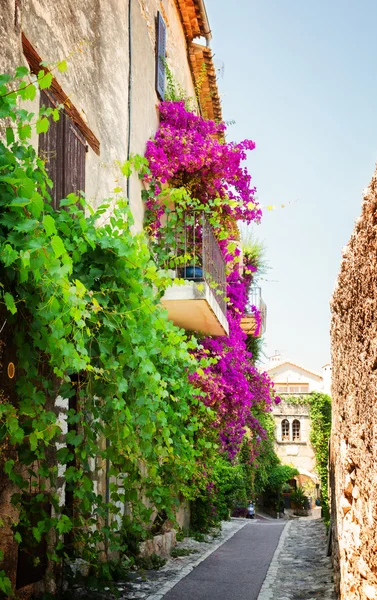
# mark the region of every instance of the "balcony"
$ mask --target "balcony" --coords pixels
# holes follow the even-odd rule
[[[249,287],[248,300],[246,307],[245,314],[241,320],[241,328],[247,335],[251,335],[255,337],[259,337],[264,334],[266,329],[267,307],[261,296],[261,287]],[[261,326],[257,332],[258,324],[257,319],[253,309],[254,306],[259,312],[261,317]]]
[[[228,322],[226,316],[226,285],[225,262],[211,226],[202,211],[184,213],[183,217],[179,217],[175,211],[169,214],[170,227],[166,226],[166,237],[161,240],[160,244],[165,244],[165,252],[168,257],[165,263],[172,277],[185,280],[183,285],[174,284],[167,289],[161,301],[168,311],[168,317],[176,325],[187,330],[193,330],[208,335],[219,336],[228,335],[229,331]]]

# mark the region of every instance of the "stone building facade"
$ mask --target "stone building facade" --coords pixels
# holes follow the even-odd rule
[[[377,598],[377,287],[376,267],[377,247],[377,171],[365,193],[360,217],[357,221],[350,240],[344,251],[340,271],[332,301],[332,350],[333,372],[333,427],[331,443],[330,470],[333,556],[336,568],[338,589],[342,600],[371,599]]]
[[[146,142],[158,128],[158,104],[161,99],[161,82],[158,77],[161,66],[160,56],[164,55],[170,70],[178,85],[195,99],[199,81],[201,85],[197,101],[199,111],[209,118],[221,120],[221,110],[212,55],[209,45],[211,33],[203,0],[110,0],[104,3],[97,0],[63,0],[56,2],[49,0],[2,0],[0,15],[0,73],[11,73],[20,65],[29,66],[32,73],[38,73],[41,63],[52,67],[53,83],[49,91],[37,95],[34,101],[25,104],[29,112],[37,113],[41,103],[50,106],[64,103],[65,111],[58,124],[52,124],[46,137],[36,135],[33,141],[41,156],[47,159],[50,176],[62,199],[69,192],[83,191],[91,205],[96,208],[110,197],[114,188],[122,187],[129,200],[135,223],[135,231],[142,231],[144,211],[141,195],[142,185],[136,174],[125,182],[120,173],[119,164],[136,154],[144,155]],[[20,597],[43,591],[54,592],[53,586],[43,587],[42,580],[48,573],[45,568],[20,583],[20,561],[10,528],[17,516],[9,501],[14,491],[0,473],[0,518],[6,516],[9,527],[1,530],[0,548],[13,569],[12,581]],[[8,356],[13,356],[12,333],[5,324],[0,341],[0,397],[13,398],[16,378],[10,379],[7,372]],[[63,431],[69,401],[58,397],[53,408],[60,418]],[[104,465],[94,465],[97,474],[96,491],[103,494],[107,479]],[[183,526],[187,524],[187,511],[182,505],[177,515]],[[66,59],[69,67],[65,72],[58,72],[55,64]],[[60,490],[61,505],[65,503],[65,492],[63,484]],[[109,216],[111,205],[103,219]]]
[[[274,406],[273,413],[276,428],[275,439],[275,449],[278,456],[284,464],[289,464],[297,468],[303,481],[308,478],[317,484],[317,477],[315,471],[315,457],[313,449],[310,443],[310,419],[308,406],[304,404],[293,404],[283,400],[279,405]]]
[[[327,389],[332,368],[329,364],[324,365],[322,375],[287,360],[282,359],[280,355],[276,355],[270,358],[268,373],[274,383],[277,394],[282,398],[281,403],[273,407],[273,414],[276,428],[275,433],[275,450],[283,464],[289,464],[297,468],[300,474],[297,478],[300,485],[306,485],[311,496],[317,493],[313,487],[319,483],[315,468],[315,454],[310,442],[311,423],[308,404],[305,403],[305,398],[313,391],[321,392]],[[286,401],[291,397],[295,398],[295,402]]]

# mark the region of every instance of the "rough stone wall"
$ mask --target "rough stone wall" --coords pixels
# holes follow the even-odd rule
[[[332,302],[332,353],[333,375],[332,393],[333,403],[333,428],[330,457],[330,476],[333,530],[333,553],[335,565],[339,565],[338,582],[341,600],[368,599],[377,598],[377,266],[377,170],[365,193],[362,211],[350,240],[345,250]]]

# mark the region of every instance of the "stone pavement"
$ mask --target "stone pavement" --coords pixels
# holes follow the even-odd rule
[[[332,564],[330,558],[326,556],[326,533],[324,523],[320,520],[310,520],[302,518],[294,521],[288,521],[282,534],[257,600],[336,600],[337,596],[334,589]]]

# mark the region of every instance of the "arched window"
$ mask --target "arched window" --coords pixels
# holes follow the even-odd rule
[[[292,437],[293,441],[299,441],[301,437],[300,426],[300,421],[296,419],[295,419],[292,424]]]
[[[290,438],[290,427],[289,422],[287,419],[283,419],[281,423],[281,428],[282,440],[285,441],[289,440]]]

